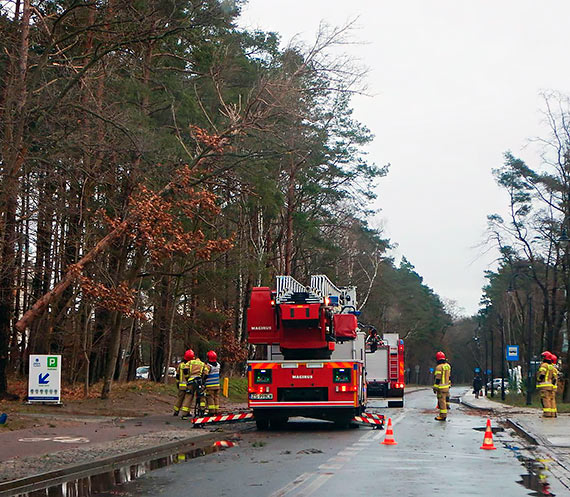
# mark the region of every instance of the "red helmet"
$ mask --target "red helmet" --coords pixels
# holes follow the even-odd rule
[[[187,361],[193,360],[195,357],[194,351],[192,349],[188,349],[185,353],[184,356],[184,360]]]
[[[444,353],[445,352],[439,351],[436,354],[436,360],[445,360],[446,358],[446,357]]]
[[[553,364],[556,364],[558,362],[558,358],[555,354],[551,353],[550,352],[550,357]]]
[[[217,354],[215,351],[211,350],[207,352],[207,359],[212,362],[218,361],[217,360]]]
[[[551,353],[548,351],[543,351],[541,354],[541,358],[542,356],[544,360],[551,360]]]

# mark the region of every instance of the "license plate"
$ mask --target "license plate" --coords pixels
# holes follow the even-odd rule
[[[262,394],[251,393],[249,397],[252,400],[272,400],[273,398],[273,394],[271,393],[260,393]]]

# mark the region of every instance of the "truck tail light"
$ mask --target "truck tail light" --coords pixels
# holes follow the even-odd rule
[[[268,392],[270,391],[270,387],[268,386],[255,386],[251,387],[248,387],[248,393],[261,393]]]
[[[349,385],[338,385],[335,387],[335,391],[338,392],[355,392],[359,389],[358,388],[357,386]]]

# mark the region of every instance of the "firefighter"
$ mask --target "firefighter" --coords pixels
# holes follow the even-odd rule
[[[553,389],[552,378],[552,371],[551,367],[552,357],[550,351],[545,351],[541,354],[542,358],[542,362],[537,372],[537,388],[539,389],[543,413],[543,417],[555,417],[555,412],[552,406],[552,401],[551,403]]]
[[[435,420],[442,421],[446,421],[449,405],[449,392],[451,384],[450,373],[451,375],[451,367],[447,362],[445,354],[441,351],[436,353],[437,365],[434,372],[434,381],[433,390],[437,397],[439,413],[435,418]]]
[[[380,342],[380,337],[379,339],[378,333],[376,329],[372,327],[366,341],[370,346],[370,352],[372,353],[376,351]]]
[[[550,367],[551,371],[551,380],[553,387],[550,393],[551,397],[551,407],[553,410],[554,417],[557,417],[557,406],[556,402],[557,384],[558,376],[559,372],[557,366],[558,358],[555,354],[551,353],[550,355],[551,359],[551,363]]]
[[[190,413],[190,409],[194,401],[194,397],[201,385],[207,372],[207,368],[206,364],[196,357],[192,350],[192,358],[187,362],[188,368],[187,394],[184,398],[181,410],[183,411],[182,419],[187,419]]]
[[[176,376],[177,381],[178,385],[178,393],[176,402],[174,406],[174,411],[173,415],[177,417],[187,395],[187,383],[188,379],[189,367],[188,362],[194,358],[194,352],[190,349],[185,352],[183,360],[178,366]]]
[[[220,389],[220,365],[217,361],[217,353],[211,349],[207,354],[207,366],[208,370],[205,382],[208,411],[209,415],[214,415],[218,413],[220,406],[219,407]]]

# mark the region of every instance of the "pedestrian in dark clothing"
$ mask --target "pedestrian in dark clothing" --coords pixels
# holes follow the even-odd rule
[[[483,386],[483,381],[479,373],[476,373],[473,380],[473,392],[476,398],[479,398],[481,395],[481,390]]]

